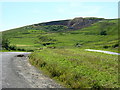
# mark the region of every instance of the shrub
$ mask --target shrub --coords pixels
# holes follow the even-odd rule
[[[108,46],[103,46],[104,49],[105,47],[105,49],[110,47]]]
[[[2,47],[6,49],[7,50],[9,50],[10,41],[8,39],[4,38],[2,40]]]
[[[114,48],[119,47],[119,44],[116,44],[112,46]]]
[[[101,30],[100,35],[107,35],[106,31],[102,31]]]
[[[9,49],[12,50],[17,50],[17,47],[13,45],[14,46],[9,46]]]

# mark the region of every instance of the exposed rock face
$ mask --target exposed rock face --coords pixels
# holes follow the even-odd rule
[[[44,23],[34,24],[34,26],[47,25],[63,25],[68,26],[69,29],[71,29],[75,30],[83,28],[87,26],[89,26],[94,23],[98,21],[103,20],[103,18],[97,18],[93,17],[87,18],[77,17],[79,18],[75,18],[71,20],[67,20],[53,21]]]
[[[45,23],[41,23],[44,25],[63,25],[67,26],[69,21],[71,20],[61,20],[59,21],[53,21]]]
[[[81,18],[74,18],[74,19],[69,21],[68,23],[68,27],[71,28],[76,29],[74,30],[79,29],[80,29],[84,27],[88,26],[102,19],[89,18],[85,18],[79,17]]]

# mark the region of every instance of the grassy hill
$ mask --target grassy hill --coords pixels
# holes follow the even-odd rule
[[[30,63],[38,68],[43,70],[44,74],[45,73],[62,84],[66,87],[75,88],[80,88],[89,87],[96,88],[101,87],[106,88],[117,87],[119,86],[118,79],[118,56],[116,55],[110,55],[102,53],[85,51],[84,49],[101,49],[110,51],[119,52],[118,49],[119,45],[118,40],[118,19],[113,19],[93,18],[74,18],[76,19],[69,20],[65,20],[48,22],[36,24],[31,25],[14,29],[2,32],[3,36],[3,39],[7,38],[8,50],[25,51],[34,51],[30,56]],[[4,45],[6,45],[5,41],[4,40]]]
[[[77,30],[69,28],[68,26],[62,25],[53,25],[57,23],[54,22],[49,22],[45,24],[49,24],[49,25],[43,25],[43,22],[41,26],[41,24],[36,24],[37,26],[32,25],[19,28],[18,28],[11,30],[5,31],[2,33],[4,39],[4,37],[9,38],[10,42],[10,45],[13,45],[17,47],[17,48],[21,48],[27,50],[36,50],[42,48],[46,48],[50,47],[61,48],[67,47],[74,48],[87,48],[100,49],[104,49],[113,51],[118,52],[118,23],[117,19],[115,20],[105,20],[104,18],[104,20],[94,23],[89,26],[86,26],[85,24],[84,28],[78,29]],[[55,21],[60,24],[61,20],[60,22]],[[52,23],[52,25],[51,26],[50,23]],[[66,20],[65,21],[66,23]],[[62,22],[63,24],[63,21]]]

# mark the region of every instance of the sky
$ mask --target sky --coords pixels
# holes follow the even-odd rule
[[[113,1],[109,2],[87,2],[89,1],[84,2],[74,1],[75,2],[70,1],[72,2],[66,1],[68,2],[63,1],[59,2],[51,1],[53,2],[48,1],[36,2],[11,2],[5,1],[7,2],[0,2],[0,25],[3,27],[0,27],[0,31],[8,30],[14,28],[20,27],[22,26],[34,24],[44,22],[59,20],[72,19],[76,17],[96,17],[112,19],[114,18],[118,18],[118,2]]]

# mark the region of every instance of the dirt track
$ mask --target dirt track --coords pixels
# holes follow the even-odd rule
[[[42,72],[41,72],[35,68],[36,67],[30,65],[28,61],[28,58],[27,57],[29,53],[15,52],[3,52],[2,55],[2,62],[1,60],[2,64],[2,88],[62,88],[62,86],[58,84],[54,81],[48,77],[42,74]],[[25,56],[18,56],[17,58],[17,54],[18,55],[21,54]]]

